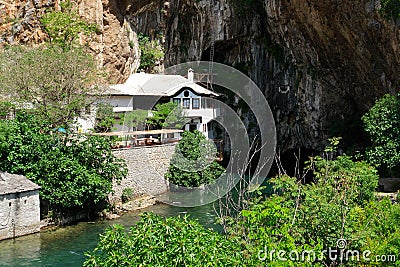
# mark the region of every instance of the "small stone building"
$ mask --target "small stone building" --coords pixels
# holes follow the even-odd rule
[[[0,240],[10,238],[16,237],[37,232],[40,230],[40,212],[39,191],[40,187],[23,176],[1,172],[0,173]]]

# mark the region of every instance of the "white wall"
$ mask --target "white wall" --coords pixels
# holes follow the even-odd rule
[[[19,236],[37,232],[40,230],[40,210],[39,193],[38,189],[33,191],[23,192],[14,194],[0,195],[0,240]]]

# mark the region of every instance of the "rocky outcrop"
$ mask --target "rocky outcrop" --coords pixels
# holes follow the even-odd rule
[[[139,29],[146,31],[164,31],[166,38],[166,64],[170,65],[189,60],[209,60],[210,43],[215,39],[215,61],[232,65],[249,75],[264,92],[274,113],[276,121],[280,148],[286,150],[297,147],[305,147],[311,149],[321,149],[329,136],[343,136],[354,143],[361,136],[360,118],[373,104],[376,99],[386,93],[393,93],[399,89],[400,77],[399,28],[382,18],[378,11],[381,2],[376,0],[348,1],[326,0],[321,1],[307,0],[255,0],[251,1],[229,0],[210,0],[197,1],[181,0],[168,3],[168,9],[164,9],[165,17],[165,29],[156,26],[147,18],[163,9],[162,2],[153,1],[135,12],[130,18]]]
[[[123,1],[109,0],[79,0],[74,2],[74,7],[78,10],[80,15],[89,22],[96,23],[100,29],[99,33],[90,40],[89,45],[91,51],[97,60],[99,67],[104,67],[109,75],[109,83],[123,82],[131,73],[135,73],[139,66],[139,51],[136,32],[131,29],[131,25],[127,22],[127,18],[121,10],[124,10]],[[0,3],[0,45],[8,44],[12,45],[19,44],[37,44],[48,40],[48,36],[44,32],[40,23],[40,19],[47,10],[59,10],[59,0],[27,0],[21,1],[5,0]],[[82,36],[82,42],[87,42]]]
[[[170,66],[181,62],[195,60],[209,60],[211,43],[215,42],[215,56],[212,60],[234,66],[250,76],[266,95],[274,114],[277,126],[279,146],[283,150],[299,147],[321,149],[328,136],[340,135],[354,142],[360,135],[360,116],[384,93],[398,91],[400,83],[399,28],[382,18],[379,13],[379,0],[344,1],[338,0],[198,0],[194,1],[184,0],[78,0],[79,11],[82,16],[99,24],[102,30],[90,46],[100,65],[109,69],[115,81],[122,81],[138,67],[138,52],[136,33],[141,32],[154,38],[160,38],[165,46],[165,65]],[[1,7],[2,12],[17,17],[18,21],[8,21],[7,34],[2,35],[1,42],[15,42],[42,41],[43,33],[30,34],[38,30],[36,21],[45,8],[58,6],[55,0],[22,1],[18,4],[8,0]],[[245,107],[239,107],[246,118],[251,123],[251,116]]]

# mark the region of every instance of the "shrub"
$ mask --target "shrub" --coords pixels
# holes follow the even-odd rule
[[[381,2],[381,6],[380,11],[384,16],[387,19],[391,19],[395,20],[400,17],[400,0],[382,0]]]
[[[138,38],[139,46],[141,52],[140,61],[140,68],[142,68],[148,71],[155,67],[163,58],[164,56],[164,52],[162,47],[157,40],[150,40],[150,38],[149,37],[142,34],[138,34]]]
[[[58,211],[75,208],[81,208],[90,209],[95,204],[106,200],[107,195],[112,191],[113,180],[119,180],[126,175],[127,171],[124,161],[117,159],[112,153],[109,139],[97,136],[72,136],[50,129],[47,123],[29,114],[18,114],[15,120],[0,121],[0,170],[25,175],[29,179],[41,186],[40,195],[41,199],[47,201],[51,209]]]
[[[108,132],[115,123],[116,122],[113,110],[113,106],[111,104],[107,103],[99,103],[97,106],[96,119],[96,123],[95,128],[96,132]]]
[[[91,252],[85,254],[87,258],[83,266],[105,266],[109,267],[132,266],[239,266],[242,258],[240,251],[235,243],[228,240],[223,236],[211,230],[207,230],[196,221],[187,219],[189,217],[171,217],[165,219],[157,215],[150,213],[144,213],[141,219],[136,225],[132,226],[129,232],[126,232],[123,226],[119,225],[115,225],[108,229],[101,235],[99,245]]]
[[[55,43],[59,45],[64,49],[70,49],[75,41],[77,40],[80,34],[84,34],[89,35],[92,33],[99,32],[100,30],[98,25],[89,23],[81,19],[77,10],[72,9],[73,3],[69,0],[60,2],[61,10],[59,11],[52,11],[48,12],[42,16],[41,21],[45,30],[50,37],[50,41]]]
[[[213,143],[212,143],[199,131],[195,130],[194,132],[185,131],[182,135],[182,138],[178,144],[175,152],[171,159],[170,167],[165,175],[165,178],[174,184],[187,187],[196,187],[205,184],[209,184],[219,177],[226,170],[216,162],[216,151]]]
[[[348,245],[347,249],[353,249],[361,251],[371,250],[373,255],[388,255],[399,250],[400,246],[391,244],[397,244],[400,229],[394,221],[400,214],[400,206],[391,204],[387,199],[377,202],[374,197],[373,191],[377,184],[378,178],[374,169],[364,162],[353,162],[349,157],[343,156],[333,160],[327,160],[320,158],[312,159],[311,164],[315,177],[314,182],[309,184],[303,184],[296,178],[283,175],[270,180],[274,190],[272,195],[264,198],[253,200],[248,209],[241,211],[237,217],[230,221],[227,233],[242,245],[242,250],[252,256],[247,259],[246,266],[259,266],[267,264],[271,266],[336,266],[333,260],[329,258],[327,253],[323,254],[328,248],[336,249],[338,240],[343,239],[347,241]],[[302,260],[291,260],[288,256],[294,251],[301,255],[302,251],[313,251],[316,256]],[[288,260],[283,262],[277,258],[277,251],[284,251]],[[350,261],[346,265],[352,266]],[[270,256],[272,251],[276,253]],[[321,255],[325,256],[318,260]],[[260,250],[262,257],[260,261]]]
[[[161,104],[157,104],[152,111],[152,115],[147,119],[147,123],[151,125],[156,128],[167,128],[180,129],[184,126],[185,122],[185,113],[181,107],[177,103],[171,102]]]
[[[134,192],[132,188],[124,188],[121,196],[121,201],[124,203],[131,201],[133,198],[133,196]]]
[[[350,198],[348,199],[349,203],[355,203],[362,204],[370,201],[374,199],[374,193],[378,185],[378,177],[376,169],[363,161],[354,161],[348,156],[340,156],[335,160],[326,160],[319,157],[313,158],[311,164],[315,165],[314,172],[316,180],[319,184],[324,184],[328,187],[333,186],[333,189],[339,189],[334,185],[337,183],[347,187],[342,190],[347,190]],[[336,192],[332,190],[331,194],[335,194]]]
[[[362,118],[365,130],[369,135],[373,144],[372,146],[367,149],[366,153],[367,161],[377,167],[381,167],[394,170],[399,165],[400,161],[400,106],[399,95],[395,96],[385,95],[382,99],[378,100],[375,104]]]

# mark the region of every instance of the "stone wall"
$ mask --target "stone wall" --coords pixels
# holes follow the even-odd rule
[[[166,144],[166,145],[143,147],[116,150],[113,152],[115,156],[125,159],[128,166],[128,176],[122,180],[120,184],[114,184],[114,194],[110,196],[110,203],[120,203],[122,193],[125,188],[132,188],[136,197],[143,195],[156,195],[164,193],[168,190],[168,184],[164,179],[164,175],[168,168],[170,163],[170,160],[175,150],[176,144]]]
[[[0,240],[20,236],[37,232],[40,230],[40,210],[39,193],[38,190],[24,192],[13,194],[0,195]]]

